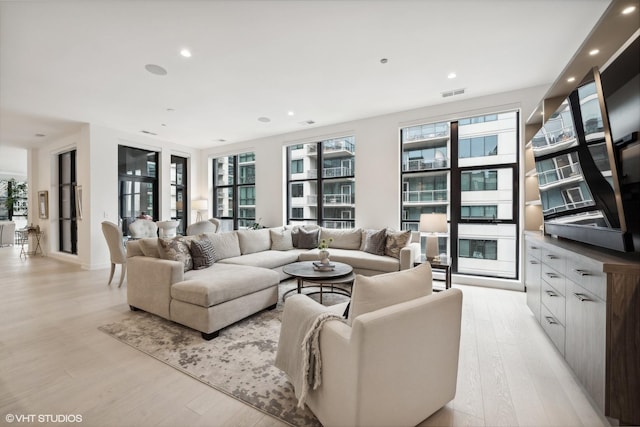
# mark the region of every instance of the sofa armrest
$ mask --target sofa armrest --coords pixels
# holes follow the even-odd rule
[[[181,262],[141,256],[135,256],[127,259],[127,301],[129,305],[160,316],[170,320],[169,308],[171,299],[171,286],[184,280],[184,266]]]
[[[419,243],[412,242],[400,250],[400,270],[405,270],[414,267],[415,262],[420,259],[420,253],[421,247]]]

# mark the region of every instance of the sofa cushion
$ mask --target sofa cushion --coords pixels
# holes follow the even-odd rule
[[[303,249],[310,249],[317,248],[319,241],[319,229],[311,230],[307,230],[301,227],[298,232],[298,243],[297,247]]]
[[[271,247],[271,241],[269,229],[265,229],[251,230],[238,230],[237,233],[241,254],[249,254],[269,250]]]
[[[284,227],[288,229],[290,228],[291,229],[292,237],[292,242],[294,247],[297,248],[299,247],[299,242],[300,230],[303,229],[308,231],[313,230],[319,230],[320,227],[316,225],[306,225],[298,226],[300,225],[296,225],[292,227],[290,226],[286,226]]]
[[[385,307],[432,294],[432,271],[429,263],[424,263],[411,269],[371,276],[356,275],[353,286],[348,318],[349,324],[360,315],[380,309]]]
[[[271,246],[271,250],[284,251],[291,250],[294,248],[292,238],[291,230],[289,229],[279,228],[281,229],[270,229]]]
[[[144,255],[148,257],[160,258],[160,255],[158,247],[158,238],[144,238],[139,240],[138,239],[139,246]]]
[[[247,295],[279,284],[279,273],[267,269],[249,266],[219,263],[215,263],[212,267],[200,270],[192,270],[186,273],[184,281],[174,284],[171,288],[171,297],[180,301],[204,307],[209,307]]]
[[[299,251],[285,251],[269,250],[225,259],[220,262],[223,263],[253,266],[271,269],[283,266],[298,261],[298,257]]]
[[[191,253],[193,261],[193,269],[197,269],[196,270],[209,267],[214,264],[214,250],[213,245],[209,239],[205,238],[199,240],[193,240],[191,243]]]
[[[387,230],[386,244],[385,249],[385,255],[394,257],[399,259],[400,255],[400,251],[403,247],[407,246],[411,237],[411,230],[408,230],[396,232],[389,230]]]
[[[382,255],[376,255],[361,251],[338,249],[333,249],[329,249],[331,261],[343,262],[350,265],[356,270],[368,270],[382,272],[391,272],[398,271],[400,267],[399,259]],[[319,260],[319,250],[315,249],[299,253],[299,261],[315,261]]]
[[[162,259],[183,262],[184,272],[186,272],[193,269],[193,262],[190,250],[190,248],[192,237],[178,236],[173,238],[157,238],[158,244],[158,250]]]
[[[361,250],[372,254],[379,255],[385,255],[386,240],[387,238],[386,229],[376,230],[369,229],[362,232],[362,236],[363,244]]]
[[[240,256],[241,254],[238,237],[235,231],[230,232],[216,233],[206,233],[198,236],[203,236],[207,238],[212,242],[214,249],[214,255],[215,261],[236,256]]]
[[[321,229],[319,238],[328,241],[333,238],[330,246],[331,248],[342,249],[347,249],[358,250],[360,247],[362,234],[361,229],[331,229],[322,227]]]

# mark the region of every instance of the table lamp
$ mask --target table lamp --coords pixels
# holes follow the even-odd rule
[[[197,211],[196,222],[202,221],[203,219],[202,215],[202,211],[207,211],[208,209],[208,200],[204,199],[199,199],[197,200],[193,200],[192,203],[192,210],[193,210]]]
[[[419,231],[422,232],[428,233],[427,241],[427,245],[425,253],[427,260],[431,260],[435,263],[439,263],[437,233],[446,233],[448,230],[447,218],[446,214],[436,213],[432,213],[430,214],[421,214],[420,219]]]

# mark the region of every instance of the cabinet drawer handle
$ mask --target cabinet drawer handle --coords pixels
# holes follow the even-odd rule
[[[530,249],[535,250],[541,249],[538,247],[534,246],[530,246]]]
[[[586,276],[590,276],[593,275],[589,272],[584,270],[578,269],[573,270],[578,274],[583,277]]]
[[[556,320],[553,317],[549,316],[545,316],[545,318],[549,324],[557,324]]]
[[[551,254],[549,254],[545,256],[547,257],[547,258],[551,260],[558,259],[559,257],[555,255]]]
[[[582,302],[588,302],[593,301],[593,300],[583,294],[579,293],[574,293],[572,294]]]
[[[535,265],[539,264],[538,261],[532,260],[530,260],[529,263],[533,265]]]
[[[560,276],[554,273],[546,272],[548,273],[545,273],[546,276],[550,278],[555,279],[560,278]]]
[[[557,297],[558,295],[554,292],[550,290],[546,290],[545,293],[550,297]]]

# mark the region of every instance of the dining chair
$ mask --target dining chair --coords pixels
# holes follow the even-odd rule
[[[121,287],[126,273],[126,253],[122,238],[122,234],[121,231],[116,224],[105,220],[102,224],[102,230],[109,248],[110,254],[111,267],[108,285],[110,285],[114,275],[116,264],[122,264],[119,286],[117,287]]]

